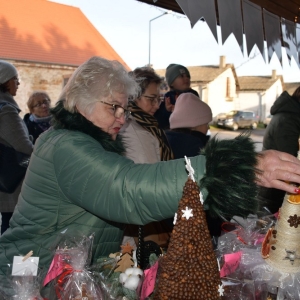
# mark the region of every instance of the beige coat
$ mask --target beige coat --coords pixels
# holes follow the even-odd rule
[[[148,131],[141,126],[131,117],[126,123],[123,127],[121,133],[126,150],[126,157],[130,158],[136,163],[155,163],[160,161],[160,152],[159,143],[158,139],[154,136]]]
[[[16,151],[22,152],[26,154],[31,154],[33,149],[33,145],[30,139],[28,131],[26,126],[22,119],[19,115],[20,110],[18,105],[10,94],[0,92],[0,104],[5,102],[10,104],[2,107],[0,111],[0,143],[13,147]],[[15,191],[11,194],[0,192],[0,212],[13,212],[18,199],[19,194],[21,189],[22,181]]]
[[[140,125],[132,118],[130,118],[127,123],[123,126],[121,134],[122,135],[126,151],[126,157],[130,158],[136,163],[155,163],[161,161],[159,143],[158,139]],[[152,222],[144,226],[144,241],[153,241],[157,243],[160,247],[166,247],[170,236],[170,229],[162,222]],[[122,244],[129,242],[134,248],[138,243],[137,233],[138,231],[138,226],[134,225],[126,226],[125,235]],[[132,238],[134,238],[134,243],[132,239]]]

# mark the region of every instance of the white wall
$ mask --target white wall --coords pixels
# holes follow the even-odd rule
[[[265,117],[270,114],[270,109],[273,104],[283,91],[283,87],[281,81],[279,80],[277,80],[275,84],[267,91],[264,99],[265,107],[265,113],[264,117]]]
[[[244,91],[238,92],[236,100],[235,100],[239,107],[238,109],[245,110],[251,110],[258,114],[261,122],[268,115],[270,114],[270,109],[277,97],[283,92],[282,85],[280,78],[267,90],[265,91]]]
[[[232,69],[228,69],[224,72],[213,81],[207,85],[207,102],[211,108],[214,116],[220,113],[228,112],[231,110],[235,109],[235,104],[233,100],[227,97],[227,78],[230,78],[230,94],[233,99],[236,95],[236,89],[235,78],[233,74]]]
[[[243,92],[238,92],[237,97],[235,100],[237,106],[239,110],[249,110],[253,111],[258,114],[259,110],[259,101],[261,93],[252,91],[251,92],[245,91],[246,92],[241,91]]]

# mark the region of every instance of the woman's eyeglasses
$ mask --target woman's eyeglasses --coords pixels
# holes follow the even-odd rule
[[[161,97],[159,96],[153,96],[141,95],[150,101],[152,106],[156,105],[160,105],[162,101]]]
[[[107,105],[111,106],[113,110],[115,118],[121,118],[123,115],[126,120],[127,120],[131,113],[130,111],[126,109],[121,106],[116,104],[112,104],[104,101],[98,101],[100,102]]]
[[[41,107],[43,105],[49,105],[50,101],[51,100],[46,99],[41,102],[38,102],[37,104],[33,106],[34,108],[37,107]]]

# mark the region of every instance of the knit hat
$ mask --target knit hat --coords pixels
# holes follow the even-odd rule
[[[19,75],[16,69],[11,63],[1,60],[0,61],[0,84],[2,84],[6,82],[15,76]]]
[[[169,86],[171,86],[175,79],[179,76],[183,74],[186,74],[189,78],[190,76],[190,74],[187,68],[181,65],[177,64],[171,64],[167,67],[166,72],[166,76],[165,74],[166,80]]]
[[[177,99],[174,110],[169,119],[170,123],[170,129],[181,128],[190,128],[198,126],[198,125],[207,124],[212,121],[212,112],[210,107],[198,97],[191,93],[181,93]]]

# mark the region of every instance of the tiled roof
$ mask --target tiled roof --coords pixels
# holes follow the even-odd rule
[[[0,2],[0,58],[35,62],[78,66],[90,57],[96,55],[104,57],[108,59],[114,59],[119,61],[129,69],[122,59],[84,15],[79,8],[43,0],[7,0]]]
[[[207,83],[212,81],[215,79],[227,69],[232,67],[233,66],[229,64],[225,66],[227,67],[221,68],[218,66],[188,66],[187,68],[189,71],[191,76],[192,82]],[[164,77],[165,75],[165,69],[159,69],[154,71],[159,75]]]
[[[281,76],[277,76],[276,79],[272,79],[272,77],[268,76],[240,76],[242,77],[238,77],[239,87],[240,85],[240,91],[264,91],[270,88],[278,79],[279,79],[283,80]]]

